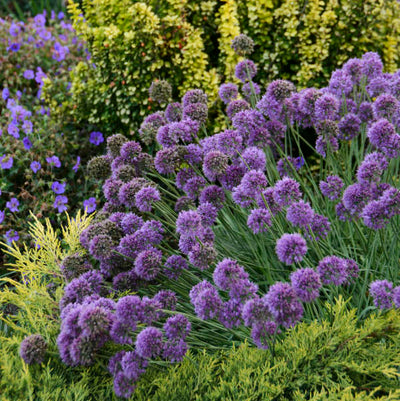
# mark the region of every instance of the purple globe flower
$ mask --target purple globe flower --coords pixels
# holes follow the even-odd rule
[[[162,264],[162,252],[159,250],[154,248],[152,249],[145,250],[139,253],[135,261],[135,273],[141,278],[147,281],[153,280],[158,275],[161,270]]]
[[[163,343],[162,338],[163,336],[162,331],[154,327],[147,327],[140,332],[137,336],[136,343],[136,351],[141,357],[146,358],[154,358],[160,355],[162,351],[163,347]]]
[[[272,321],[264,321],[262,322],[258,322],[253,325],[251,333],[251,337],[258,348],[264,349],[268,349],[270,344],[272,341],[276,333],[281,331],[278,328],[276,323]]]
[[[148,186],[143,188],[139,190],[135,196],[135,204],[139,211],[144,212],[150,212],[152,209],[152,203],[155,202],[162,200],[159,191],[155,188],[151,186]]]
[[[305,239],[301,235],[296,233],[297,234],[284,234],[281,238],[277,240],[276,247],[276,253],[280,261],[288,265],[299,262],[303,261],[303,257],[307,252],[307,245]]]
[[[177,280],[180,276],[183,271],[188,269],[188,265],[186,259],[179,255],[171,255],[166,261],[164,265],[163,273],[170,279],[173,280]]]
[[[301,200],[298,202],[293,203],[288,207],[286,217],[288,221],[292,223],[293,226],[306,227],[310,225],[314,216],[314,212],[309,203]]]
[[[177,314],[168,318],[163,327],[166,337],[171,340],[175,340],[180,339],[184,340],[189,333],[191,329],[191,325],[187,318],[181,314]]]
[[[273,196],[275,201],[278,205],[283,207],[288,206],[294,202],[299,200],[301,198],[302,194],[300,190],[300,186],[298,182],[288,177],[284,177],[284,178],[276,183],[274,189]]]
[[[222,101],[226,104],[229,104],[231,101],[236,99],[238,95],[238,86],[232,83],[225,83],[227,84],[222,84],[219,89],[219,96]]]
[[[304,268],[297,270],[290,275],[291,284],[296,294],[302,302],[310,302],[318,298],[319,294],[319,290],[322,286],[321,281],[319,274],[310,268]]]
[[[21,343],[19,353],[24,362],[30,365],[34,363],[39,363],[37,364],[43,363],[47,349],[47,344],[42,336],[37,334],[26,337]]]
[[[201,215],[195,211],[191,210],[187,211],[183,211],[179,213],[176,223],[176,231],[181,235],[193,238],[197,236],[200,236],[203,229]]]
[[[317,272],[319,275],[323,284],[332,284],[338,286],[343,284],[346,282],[348,274],[347,269],[347,263],[345,259],[335,256],[327,256],[320,261],[317,268]]]
[[[320,181],[320,182],[319,186],[322,194],[327,197],[331,200],[335,200],[339,198],[341,194],[341,190],[343,189],[344,185],[343,180],[339,177],[335,175],[331,175],[326,177],[326,181]]]
[[[237,261],[231,259],[225,258],[224,260],[217,264],[213,274],[213,279],[215,284],[221,289],[226,291],[230,290],[235,283],[240,280],[247,279],[248,275],[245,271],[243,267],[239,265]]]
[[[271,286],[268,292],[263,298],[275,320],[277,323],[282,325],[287,328],[294,326],[303,316],[303,306],[299,301],[295,291],[289,283],[278,282]]]
[[[393,297],[393,284],[386,280],[376,280],[370,284],[370,294],[373,298],[374,304],[377,308],[384,309],[389,309],[392,307]]]
[[[239,80],[243,82],[250,81],[253,79],[257,72],[257,68],[255,64],[250,60],[246,59],[238,63],[235,68],[235,75]]]
[[[253,209],[248,217],[247,223],[248,227],[252,230],[254,234],[257,234],[268,231],[272,224],[270,212],[264,208],[257,209]]]

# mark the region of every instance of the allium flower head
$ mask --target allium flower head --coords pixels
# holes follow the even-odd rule
[[[198,291],[195,297],[191,297],[191,301],[194,306],[196,314],[202,319],[205,320],[216,318],[220,315],[223,305],[222,301],[218,294],[217,290],[211,284],[210,287],[202,290]],[[192,288],[191,295],[192,292],[197,286]]]
[[[152,203],[155,202],[162,200],[160,194],[158,190],[151,186],[148,186],[143,188],[139,190],[135,196],[135,204],[139,211],[144,212],[150,212],[152,209]]]
[[[166,81],[164,80],[156,80],[154,81],[153,81],[149,89],[149,95],[152,100],[158,102],[159,104],[163,104],[168,103],[168,102],[172,95],[172,88],[170,84]]]
[[[312,220],[314,216],[314,212],[309,203],[301,200],[300,201],[293,203],[288,207],[286,217],[288,221],[292,223],[293,226],[305,227],[311,224]]]
[[[107,138],[107,154],[113,158],[120,156],[120,152],[121,148],[125,142],[129,141],[128,140],[124,135],[120,134],[115,134]],[[149,115],[148,118],[150,117]]]
[[[326,181],[320,181],[320,182],[319,186],[322,194],[327,197],[331,200],[335,200],[339,198],[341,194],[341,192],[344,186],[344,184],[343,180],[339,177],[335,175],[331,175],[326,177]]]
[[[352,113],[348,113],[340,120],[338,124],[339,132],[338,138],[344,140],[350,140],[357,136],[359,132],[361,124],[361,120],[360,119],[356,114]]]
[[[329,83],[329,91],[334,94],[338,96],[338,97],[347,96],[351,93],[353,86],[352,77],[347,74],[345,70],[341,69],[342,70],[337,70],[332,73]]]
[[[184,107],[183,112],[183,119],[187,118],[198,122],[203,125],[207,120],[208,116],[208,108],[206,104],[202,103],[191,103]]]
[[[315,300],[319,295],[319,290],[322,286],[319,274],[310,268],[303,268],[297,270],[290,275],[291,283],[294,290],[299,298],[302,302],[310,302]]]
[[[384,228],[388,224],[390,216],[390,210],[387,206],[386,202],[382,200],[372,200],[362,209],[361,216],[365,225],[370,228],[376,230]]]
[[[189,105],[190,104],[198,103],[202,103],[206,105],[208,101],[207,96],[202,90],[198,89],[194,89],[187,92],[186,92],[182,99],[183,106],[185,107]]]
[[[235,68],[235,75],[240,81],[245,82],[253,79],[257,72],[257,68],[255,64],[250,60],[246,59],[238,63]]]
[[[376,182],[377,183],[379,182],[382,175],[388,166],[388,162],[386,158],[382,153],[377,152],[373,152],[366,155],[363,162],[360,165],[357,171],[357,178],[360,183]]]
[[[296,234],[284,234],[281,238],[277,240],[276,247],[276,253],[280,261],[288,265],[295,263],[301,262],[304,256],[307,252],[307,245],[305,240],[300,234],[294,233]]]
[[[268,292],[264,297],[265,302],[268,306],[271,313],[277,323],[282,325],[287,328],[295,325],[303,316],[303,308],[297,297],[297,294],[290,284],[281,282],[277,282],[269,288]]]
[[[371,197],[371,190],[369,186],[365,184],[356,183],[347,187],[343,195],[343,204],[348,211],[353,215],[360,213],[364,207],[369,201]]]
[[[337,113],[339,109],[339,102],[336,96],[326,93],[321,96],[316,100],[315,105],[315,116],[317,120],[334,120]]]
[[[38,334],[34,334],[25,338],[21,343],[19,353],[24,362],[30,365],[34,363],[43,363],[47,349],[47,344],[42,336]]]
[[[238,86],[232,83],[227,83],[221,85],[218,93],[220,98],[225,104],[229,104],[231,101],[236,99],[238,95]]]
[[[285,177],[279,181],[275,185],[273,195],[275,201],[278,205],[283,207],[288,206],[294,202],[299,200],[302,196],[299,183],[293,179],[288,177]]]
[[[266,94],[271,97],[278,102],[282,102],[286,99],[290,97],[296,90],[296,88],[292,82],[285,80],[276,80],[274,81],[273,81],[268,85]]]
[[[264,151],[254,146],[248,146],[241,155],[241,162],[247,170],[257,170],[264,171],[266,166],[266,159]]]
[[[179,255],[171,255],[166,261],[164,265],[163,273],[170,279],[173,280],[177,280],[183,271],[188,269],[188,265],[186,261],[186,259]]]
[[[347,279],[347,263],[345,259],[335,256],[327,256],[320,261],[318,265],[317,270],[323,284],[332,284],[337,286],[341,285],[345,283]]]
[[[161,270],[162,262],[162,253],[160,250],[153,248],[154,249],[145,250],[139,253],[135,261],[135,273],[141,278],[148,281],[153,280],[158,275]]]
[[[272,341],[276,333],[281,331],[277,328],[277,324],[273,321],[265,321],[259,322],[254,324],[252,328],[251,335],[252,338],[257,347],[263,349],[268,349],[269,345]]]
[[[176,223],[176,229],[177,233],[185,236],[192,237],[199,236],[203,229],[201,215],[195,211],[191,210],[187,211],[183,211],[179,213]]]
[[[389,94],[385,93],[378,97],[375,101],[372,106],[374,114],[376,118],[386,118],[390,121],[394,114],[399,112],[400,108],[400,102],[393,96]]]
[[[165,113],[165,117],[168,121],[169,122],[177,122],[181,120],[183,111],[182,106],[180,103],[170,103],[166,108]]]
[[[163,327],[166,337],[171,340],[181,339],[184,340],[189,333],[191,329],[191,325],[187,318],[181,314],[177,314],[168,318]]]
[[[240,56],[244,56],[248,55],[252,53],[254,49],[254,41],[248,36],[244,34],[240,34],[233,39],[231,44],[231,48]]]
[[[229,118],[231,119],[238,113],[242,111],[248,110],[251,108],[250,107],[249,103],[242,99],[238,99],[240,100],[234,100],[230,102],[228,106],[226,111]]]
[[[260,208],[256,209],[253,209],[248,217],[247,223],[248,227],[252,230],[254,234],[257,234],[268,231],[272,224],[270,212],[264,208]]]
[[[157,133],[159,128],[167,123],[167,120],[162,112],[157,112],[147,116],[141,125],[139,131],[139,136],[141,140],[144,144],[149,145],[154,142]],[[112,157],[117,157],[119,153],[119,148],[116,155]]]
[[[369,291],[370,289],[370,294],[373,298],[374,304],[377,308],[384,309],[389,309],[392,307],[393,297],[392,299],[393,293],[393,284],[386,280],[376,280],[370,284]]]
[[[205,155],[204,160],[203,167],[203,171],[206,177],[211,181],[215,181],[216,178],[221,175],[225,172],[228,165],[228,157],[223,153],[217,150],[209,152]]]
[[[380,57],[377,53],[373,52],[367,52],[362,56],[361,61],[361,70],[363,74],[367,76],[368,79],[371,79],[381,75],[383,70],[383,64]]]
[[[215,249],[212,244],[206,243],[201,244],[196,242],[192,248],[188,255],[189,261],[193,266],[198,268],[201,270],[205,270],[209,268],[215,260],[217,253]]]
[[[261,93],[261,89],[259,85],[257,83],[253,82],[249,81],[251,82],[246,82],[242,87],[242,92],[244,96],[247,101],[250,101],[253,95],[257,95],[257,96]]]
[[[218,263],[214,271],[213,276],[214,283],[221,289],[226,291],[230,290],[235,283],[240,280],[247,279],[248,275],[245,271],[243,267],[239,265],[237,261],[227,258],[224,259],[224,260]]]
[[[88,174],[91,178],[100,180],[105,179],[109,177],[111,173],[111,169],[109,161],[106,156],[96,156],[89,161],[87,166],[87,170]]]
[[[147,327],[140,332],[137,336],[136,343],[136,350],[139,355],[144,358],[154,358],[160,355],[162,351],[163,345],[162,338],[163,334],[160,330],[154,327]]]

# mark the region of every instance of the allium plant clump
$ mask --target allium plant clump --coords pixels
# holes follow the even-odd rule
[[[77,37],[75,32],[63,13],[56,14],[43,12],[25,22],[12,19],[0,19],[0,47],[1,51],[0,76],[2,84],[1,90],[0,137],[0,173],[2,177],[0,185],[0,234],[8,242],[17,241],[17,235],[10,235],[10,230],[17,233],[21,240],[29,241],[26,221],[31,210],[38,217],[50,217],[53,223],[59,223],[59,214],[66,210],[70,212],[84,207],[83,202],[89,198],[89,191],[93,190],[94,186],[83,187],[85,172],[81,165],[86,164],[87,157],[104,141],[102,134],[90,126],[75,126],[72,116],[68,115],[63,107],[64,102],[70,97],[70,72],[80,60],[90,59],[85,43]],[[52,90],[47,89],[51,82]],[[90,208],[93,211],[93,201]]]
[[[107,139],[107,154],[91,160],[87,168],[94,178],[102,180],[106,202],[81,237],[81,243],[90,257],[92,266],[78,254],[73,260],[63,262],[63,271],[67,283],[60,304],[62,321],[58,344],[63,362],[73,366],[94,364],[97,355],[108,355],[116,395],[128,398],[148,364],[181,361],[189,347],[223,348],[250,338],[258,348],[274,350],[274,345],[283,333],[302,320],[330,319],[330,307],[335,297],[341,296],[363,316],[374,306],[381,309],[400,306],[396,267],[400,256],[397,236],[400,210],[398,167],[400,109],[396,107],[397,97],[381,99],[386,93],[375,93],[375,99],[368,93],[368,85],[377,78],[391,82],[397,75],[384,74],[379,56],[369,52],[363,58],[351,61],[335,72],[326,88],[297,90],[291,82],[283,80],[272,81],[263,93],[251,88],[249,103],[239,98],[240,89],[227,84],[221,89],[221,100],[226,105],[228,126],[226,130],[205,136],[207,114],[206,95],[199,90],[188,91],[180,103],[170,103],[173,119],[158,112],[147,117],[144,124],[158,142],[159,147],[154,159],[141,151],[141,145],[118,134]],[[243,60],[236,69],[237,78],[252,88],[258,67],[250,60]],[[303,128],[315,130],[315,146],[300,136]],[[312,169],[304,147],[318,160],[320,169]],[[359,66],[360,76],[354,77],[354,64]],[[106,352],[111,343],[114,356]],[[145,145],[148,137],[141,135]]]

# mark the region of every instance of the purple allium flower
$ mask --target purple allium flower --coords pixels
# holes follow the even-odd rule
[[[204,202],[199,205],[199,206],[196,211],[201,216],[201,220],[203,227],[210,227],[215,223],[218,213],[218,209],[212,204],[208,202]]]
[[[377,308],[384,309],[389,309],[392,307],[393,297],[393,284],[387,280],[376,280],[370,284],[370,294],[373,298],[374,304]]]
[[[238,86],[232,83],[225,83],[227,84],[222,84],[219,89],[219,96],[222,101],[226,104],[229,104],[231,101],[236,99],[238,95]]]
[[[104,138],[102,133],[94,131],[95,132],[91,132],[90,135],[89,142],[97,146],[104,142]]]
[[[43,337],[38,334],[34,334],[36,335],[31,335],[25,338],[21,343],[19,353],[24,362],[29,365],[36,363],[41,364],[44,360],[47,349],[47,344]]]
[[[224,188],[231,191],[233,188],[239,186],[242,179],[246,171],[246,169],[244,169],[242,165],[229,165],[226,170],[225,174],[220,177],[219,179],[221,183]]]
[[[168,122],[177,122],[181,120],[182,116],[182,105],[179,103],[171,103],[166,107],[165,114],[165,118],[166,118]]]
[[[303,268],[297,270],[290,275],[291,284],[296,294],[302,302],[310,302],[315,300],[319,295],[319,290],[322,286],[319,274],[310,268]]]
[[[200,193],[199,197],[199,201],[200,205],[204,203],[208,203],[214,206],[214,207],[218,211],[222,209],[224,205],[225,201],[225,194],[223,189],[215,185],[209,185],[204,188]]]
[[[34,79],[34,77],[35,75],[33,70],[32,70],[29,69],[24,71],[23,76],[24,78],[29,80]]]
[[[181,211],[188,210],[195,208],[195,206],[194,202],[190,197],[186,196],[179,197],[176,201],[174,208],[175,212],[180,213]]]
[[[111,178],[106,180],[103,186],[103,192],[105,197],[107,201],[116,206],[120,206],[121,202],[119,198],[119,194],[121,187],[125,184],[120,180]]]
[[[343,69],[346,74],[350,77],[354,85],[355,84],[359,84],[362,76],[362,63],[360,59],[355,58],[351,58],[343,65]]]
[[[241,162],[247,170],[258,170],[262,171],[265,170],[266,164],[266,159],[264,151],[254,146],[251,146],[246,148],[244,152],[241,155]]]
[[[379,96],[375,101],[372,106],[374,115],[377,119],[380,118],[386,118],[391,121],[392,116],[399,111],[400,107],[399,101],[393,96],[389,94],[385,93]]]
[[[214,283],[221,289],[227,291],[231,289],[238,280],[248,279],[248,275],[245,271],[243,267],[239,265],[237,261],[231,259],[225,258],[224,260],[218,263],[214,271],[213,276]]]
[[[54,203],[53,206],[56,209],[58,209],[58,213],[61,213],[67,210],[68,206],[67,208],[68,199],[66,196],[62,195],[57,195]]]
[[[87,213],[89,214],[95,211],[96,209],[96,198],[92,197],[83,201],[83,206],[86,212]]]
[[[251,335],[252,338],[257,347],[263,349],[269,349],[269,344],[272,340],[275,334],[279,331],[276,323],[272,321],[265,321],[263,322],[258,322],[253,325]]]
[[[395,308],[399,309],[400,307],[400,286],[398,286],[394,288],[393,287],[392,296]]]
[[[188,255],[189,261],[193,266],[199,268],[200,270],[204,270],[208,269],[215,259],[217,255],[216,251],[212,244],[206,243],[201,244],[201,243],[196,242],[190,251]]]
[[[120,153],[120,154],[125,164],[134,164],[142,150],[142,148],[138,142],[134,141],[128,141],[130,142],[126,142],[121,146]]]
[[[253,61],[246,59],[237,64],[235,68],[235,75],[239,80],[243,82],[250,81],[253,79],[257,72],[257,68]]]
[[[162,264],[162,252],[159,250],[154,248],[152,249],[145,250],[139,253],[135,261],[135,273],[141,278],[147,281],[153,280],[157,276],[161,270]]]
[[[214,135],[217,139],[217,149],[221,152],[229,156],[236,156],[242,150],[243,146],[243,137],[238,131],[234,130],[226,130],[221,133]]]
[[[92,304],[89,304],[87,307],[83,308],[80,314],[79,318],[78,323],[82,330],[83,335],[94,337],[103,337],[108,338],[109,332],[113,319],[113,315],[108,308]]]
[[[268,130],[268,125],[267,121],[261,112],[254,110],[250,109],[236,113],[232,120],[233,125],[243,137],[248,145],[256,145],[260,147],[264,147],[270,144],[270,134]]]
[[[180,158],[177,146],[165,148],[157,152],[154,161],[154,165],[157,171],[161,174],[169,174],[174,172],[177,167],[179,167],[180,162]]]
[[[131,208],[136,206],[136,196],[139,191],[145,186],[147,181],[141,178],[135,178],[121,186],[118,194],[118,198],[121,204],[127,207]]]
[[[95,236],[90,242],[89,250],[91,255],[98,260],[106,260],[111,256],[111,252],[114,247],[114,242],[110,236],[105,234],[101,234]]]
[[[176,223],[176,232],[187,237],[192,237],[200,236],[203,229],[201,215],[195,211],[191,210],[183,211],[179,213]]]
[[[355,114],[353,113],[348,113],[340,120],[338,124],[339,132],[338,138],[344,140],[350,140],[357,136],[360,130],[361,122],[360,118]]]
[[[317,120],[334,120],[337,113],[339,109],[339,102],[336,96],[326,93],[321,96],[316,100],[315,105],[315,116]]]
[[[264,298],[259,298],[257,295],[256,297],[249,299],[244,305],[242,309],[242,317],[246,326],[250,327],[254,324],[263,322],[270,318],[271,316],[268,306],[266,303]]]
[[[58,168],[61,167],[61,163],[58,157],[57,156],[53,156],[51,157],[47,157],[46,160],[48,164],[52,167],[54,167],[53,166]]]
[[[186,118],[199,122],[200,124],[204,124],[207,120],[208,116],[208,108],[206,104],[202,103],[193,103],[184,107],[183,112],[183,119],[187,119]]]
[[[226,111],[229,118],[232,119],[237,113],[250,109],[250,107],[249,103],[244,100],[240,99],[238,100],[234,100],[230,102],[228,106]]]
[[[188,348],[187,343],[183,340],[169,340],[164,343],[163,348],[163,357],[171,362],[178,362],[182,361],[186,353]]]
[[[205,155],[204,160],[203,167],[203,171],[206,177],[211,181],[215,181],[220,175],[224,174],[228,165],[228,157],[224,154],[217,150],[209,152]]]
[[[365,155],[364,161],[360,165],[357,172],[357,178],[360,183],[365,183],[374,182],[378,183],[384,171],[388,166],[388,162],[385,156],[382,153],[376,152]]]
[[[282,102],[287,98],[289,98],[296,90],[296,88],[292,82],[285,80],[276,80],[271,82],[268,86],[267,90],[266,95],[271,97],[276,101],[281,103]]]
[[[65,183],[61,183],[57,181],[56,181],[52,183],[51,187],[52,191],[56,194],[62,194],[66,191],[65,190],[67,184],[64,182]]]
[[[371,79],[381,75],[383,70],[383,64],[380,57],[377,53],[373,52],[367,52],[362,56],[361,61],[361,70],[363,74],[367,76],[368,79]]]
[[[303,261],[303,257],[307,252],[307,245],[305,239],[299,234],[289,234],[285,233],[287,234],[283,234],[281,238],[277,240],[276,247],[276,253],[280,261],[288,265],[299,262]]]
[[[332,284],[337,286],[341,285],[345,283],[347,279],[347,263],[345,259],[335,256],[328,256],[319,261],[318,265],[317,270],[323,284]]]
[[[13,165],[13,159],[11,156],[2,154],[4,155],[0,157],[0,167],[5,170],[6,169],[10,169]]]
[[[241,303],[240,299],[231,299],[223,303],[218,320],[227,328],[232,329],[233,327],[237,327],[241,325],[242,321],[241,320],[242,303]]]
[[[144,212],[150,212],[152,209],[152,203],[155,202],[162,200],[160,194],[158,190],[151,186],[148,186],[143,188],[139,190],[135,196],[135,204],[139,211]]]
[[[19,239],[19,235],[17,231],[11,229],[6,232],[5,236],[7,240],[7,242],[11,243],[11,242],[15,241],[16,243]]]
[[[301,198],[302,194],[300,190],[300,186],[298,182],[293,179],[288,177],[285,177],[279,181],[275,185],[273,195],[275,201],[278,205],[283,207],[288,206],[294,202],[299,200]]]
[[[398,136],[393,125],[385,119],[380,119],[372,124],[368,131],[368,137],[372,145],[373,145],[384,153],[387,157],[396,157],[399,153],[399,149],[396,142],[392,141],[393,137]]]
[[[369,121],[373,120],[373,111],[372,104],[369,102],[368,102],[365,101],[360,104],[358,114],[359,117],[362,122],[365,123]]]
[[[195,312],[201,319],[206,320],[216,318],[219,316],[222,309],[223,304],[221,299],[215,287],[213,287],[210,283],[210,287],[198,291],[197,287],[203,284],[202,282],[192,288],[191,293],[191,301],[195,308]],[[193,295],[196,293],[196,296]]]
[[[349,211],[351,215],[356,215],[360,213],[364,207],[369,201],[371,197],[371,190],[369,186],[365,184],[356,183],[347,187],[344,192],[342,201],[345,208]]]
[[[294,326],[303,316],[303,307],[298,299],[295,291],[289,283],[277,282],[269,288],[268,292],[264,297],[265,302],[268,306],[271,313],[277,323],[282,325],[287,328]]]
[[[136,351],[141,357],[146,358],[155,358],[161,354],[163,346],[162,335],[163,337],[162,331],[154,327],[147,327],[140,332],[137,336],[135,346],[136,344]]]
[[[257,209],[253,209],[248,217],[247,222],[248,227],[252,230],[254,234],[258,234],[263,232],[267,232],[271,225],[272,224],[270,212],[264,208]]]
[[[207,96],[202,90],[198,89],[194,89],[186,92],[182,99],[183,106],[185,107],[189,105],[189,104],[200,103],[207,104],[208,100],[207,101]]]
[[[338,96],[338,97],[347,96],[351,93],[353,87],[353,83],[351,77],[343,70],[337,70],[332,73],[329,83],[329,91],[334,94]]]
[[[371,98],[374,98],[386,92],[388,92],[389,88],[389,82],[382,76],[374,78],[366,85],[366,90]]]
[[[331,175],[326,177],[326,181],[320,181],[319,186],[322,194],[327,197],[331,200],[335,200],[339,198],[341,196],[341,192],[344,186],[344,184],[343,180],[339,177],[335,175]]]
[[[15,198],[11,198],[9,202],[8,200],[6,203],[6,207],[12,212],[17,212],[19,211],[18,206],[20,205],[19,201]]]
[[[350,259],[345,259],[346,267],[346,281],[344,282],[345,286],[347,284],[351,284],[359,275],[359,269],[358,265],[354,260]]]
[[[117,303],[116,308],[115,315],[118,320],[127,324],[133,329],[135,329],[137,322],[143,321],[144,317],[144,310],[143,306],[142,301],[139,296],[135,295],[129,295],[119,299]]]
[[[390,212],[385,201],[379,200],[372,200],[362,209],[361,216],[365,225],[370,228],[376,230],[384,228],[388,224],[390,216]]]
[[[184,160],[190,164],[193,165],[200,165],[202,161],[203,155],[203,151],[200,145],[194,144],[190,144],[186,146],[186,152],[184,156]]]
[[[133,381],[129,379],[121,372],[118,372],[114,375],[113,386],[115,394],[119,397],[126,398],[130,398],[133,393],[135,389],[135,385],[131,382]]]
[[[310,226],[306,228],[307,231],[305,236],[311,240],[315,240],[318,241],[327,237],[331,229],[331,225],[329,221],[325,216],[315,213],[312,219]]]
[[[274,194],[274,188],[272,187],[268,187],[259,194],[256,197],[257,205],[261,208],[267,209],[273,216],[275,215],[282,210],[282,207],[278,205],[275,201],[273,194]]]
[[[147,360],[143,358],[135,351],[128,351],[122,356],[121,363],[121,368],[123,373],[128,379],[133,381],[137,381],[142,374],[145,373],[145,369],[148,364]]]
[[[386,189],[383,193],[379,200],[380,200],[386,204],[387,210],[389,218],[393,217],[395,215],[400,214],[400,191],[393,187],[389,187],[391,188]]]
[[[309,203],[302,200],[293,203],[288,207],[286,217],[288,221],[292,223],[293,226],[305,227],[311,224],[312,220],[314,216],[314,211],[311,207]]]
[[[166,261],[164,265],[163,273],[170,279],[173,280],[177,280],[180,276],[183,270],[187,270],[188,269],[188,265],[186,261],[186,259],[179,255],[171,255]]]
[[[168,318],[163,327],[166,337],[171,340],[185,339],[189,333],[191,329],[191,325],[187,318],[181,314],[177,314]]]

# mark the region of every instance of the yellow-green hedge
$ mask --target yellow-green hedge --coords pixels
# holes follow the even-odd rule
[[[64,106],[72,112],[77,120],[92,123],[105,133],[126,132],[136,130],[143,117],[158,108],[148,98],[148,89],[153,79],[166,79],[173,85],[175,98],[180,97],[188,88],[203,88],[209,96],[211,106],[217,98],[218,85],[224,81],[233,79],[234,67],[239,58],[230,47],[231,40],[239,33],[246,33],[254,39],[256,45],[253,57],[260,69],[256,79],[263,84],[278,78],[290,79],[300,87],[324,85],[333,70],[352,57],[358,57],[368,51],[379,51],[389,72],[393,72],[399,67],[400,41],[400,6],[397,0],[213,0],[208,1],[188,0],[148,0],[140,2],[133,0],[83,0],[80,7],[77,1],[70,0],[69,8],[76,31],[87,40],[92,59],[86,64],[80,63],[72,74],[73,98]]]

